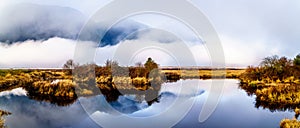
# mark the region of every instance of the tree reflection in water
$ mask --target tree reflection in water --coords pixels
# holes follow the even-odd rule
[[[252,96],[255,95],[255,107],[257,108],[261,108],[270,110],[271,112],[282,111],[293,111],[295,112],[295,116],[296,120],[299,116],[300,112],[299,108],[300,106],[296,101],[295,102],[296,98],[293,98],[291,99],[287,97],[288,98],[281,98],[288,94],[295,95],[292,93],[295,93],[299,91],[297,90],[290,90],[294,88],[294,86],[299,89],[299,85],[292,85],[281,87],[278,86],[278,87],[267,86],[263,87],[262,86],[258,87],[256,86],[252,86],[245,84],[241,83],[239,87],[241,89],[245,90],[248,96]],[[282,91],[282,90],[286,90],[287,91]],[[285,92],[284,94],[282,93]]]
[[[118,100],[119,98],[119,96],[130,95],[135,95],[136,99],[134,99],[138,102],[141,102],[146,101],[150,107],[154,102],[159,102],[159,92],[162,84],[153,86],[152,87],[147,89],[148,90],[128,89],[122,89],[118,90],[117,88],[113,88],[113,87],[114,86],[106,84],[108,85],[99,85],[102,86],[110,87],[105,89],[99,87],[99,89],[101,92],[100,94],[94,93],[93,95],[85,96],[82,95],[78,96],[77,95],[73,97],[65,97],[49,95],[44,95],[30,90],[26,90],[27,92],[27,96],[31,99],[35,99],[33,100],[48,102],[52,104],[54,104],[58,106],[68,106],[74,103],[78,98],[79,97],[90,97],[98,95],[103,95],[108,103],[114,102]],[[131,86],[133,85],[128,85]]]

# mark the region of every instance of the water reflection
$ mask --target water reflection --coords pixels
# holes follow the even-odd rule
[[[122,89],[120,90],[116,88],[115,87],[114,89],[112,84],[106,84],[101,86],[111,87],[109,88],[99,88],[99,89],[101,93],[95,93],[92,95],[87,96],[89,97],[99,95],[103,95],[108,103],[113,102],[114,102],[118,100],[120,96],[129,95],[136,95],[136,100],[140,101],[141,102],[146,100],[149,106],[155,102],[159,102],[158,96],[159,98],[159,93],[161,86],[161,85],[150,86],[152,87],[151,89],[143,90],[138,90],[134,88],[132,89]],[[42,94],[38,92],[26,89],[25,89],[27,93],[28,98],[33,99],[39,101],[49,102],[50,103],[59,106],[67,106],[73,104],[78,98],[77,96],[71,97],[67,97],[48,95]],[[86,96],[79,96],[82,97],[88,97]]]
[[[208,94],[205,90],[209,90],[210,86],[211,80],[181,80],[176,82],[163,84],[157,96],[159,103],[155,102],[149,105],[145,99],[145,92],[139,91],[140,94],[136,94],[130,93],[118,95],[111,95],[105,94],[86,97],[78,97],[74,102],[64,106],[60,106],[56,103],[52,103],[49,101],[32,99],[20,92],[8,93],[0,95],[0,109],[10,111],[12,114],[7,117],[6,123],[8,127],[15,128],[34,127],[57,128],[66,127],[79,128],[83,127],[96,128],[100,127],[88,116],[100,114],[113,114],[116,110],[129,116],[138,117],[146,117],[158,114],[168,109],[177,98],[187,99],[195,99],[195,104],[182,121],[175,125],[175,127],[188,127],[192,126],[197,127],[277,127],[281,119],[293,117],[293,113],[287,111],[270,113],[269,110],[256,109],[253,104],[256,100],[254,96],[251,97],[247,96],[246,92],[238,88],[239,80],[226,80],[225,83],[223,95],[216,110],[206,122],[202,123],[198,123],[198,116]],[[165,118],[162,122],[170,120],[170,118]],[[82,104],[86,105],[84,109],[82,108]],[[107,100],[107,98],[111,98],[112,100]]]
[[[7,126],[15,128],[31,127],[35,128],[36,127],[50,128],[57,127],[93,127],[99,127],[90,118],[86,110],[91,113],[98,111],[109,114],[112,114],[116,110],[122,113],[129,114],[145,109],[150,107],[145,99],[145,95],[135,95],[131,94],[127,95],[119,95],[117,99],[106,104],[108,95],[99,95],[87,97],[80,97],[72,103],[66,102],[64,103],[55,99],[43,99],[46,97],[42,97],[38,99],[32,97],[27,94],[29,96],[23,95],[17,95],[13,93],[9,93],[11,94],[4,95],[0,97],[0,109],[7,110],[13,114],[9,116],[6,121]],[[166,97],[170,96],[170,95],[162,93],[162,97]],[[81,104],[87,104],[84,110]]]
[[[242,83],[239,86],[240,89],[244,90],[247,94],[249,96],[254,96],[255,94],[255,108],[259,109],[260,108],[266,109],[271,111],[273,113],[279,111],[283,111],[281,112],[288,111],[293,112],[295,108],[299,107],[299,104],[293,104],[286,102],[281,102],[281,103],[269,100],[261,100],[266,98],[262,96],[270,95],[274,95],[272,94],[268,94],[258,95],[258,97],[256,93],[258,89],[259,90],[267,89],[270,87],[259,87],[249,86]],[[295,114],[295,118],[298,118],[299,115],[296,112]]]
[[[79,125],[78,123],[88,118],[88,116],[86,113],[77,102],[69,106],[65,107],[58,106],[47,102],[41,102],[34,100],[30,99],[26,96],[7,95],[9,96],[0,97],[0,100],[1,104],[0,109],[6,110],[12,113],[11,115],[7,117],[6,122],[7,126],[13,128],[19,128],[28,127],[36,128],[41,127],[46,128],[61,127],[69,127]]]
[[[74,103],[77,99],[77,97],[71,97],[73,98],[67,97],[55,97],[47,95],[38,95],[29,93],[27,94],[28,98],[38,101],[48,102],[55,105],[60,106],[68,106]]]

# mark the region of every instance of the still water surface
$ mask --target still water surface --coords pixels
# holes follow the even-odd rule
[[[160,102],[149,105],[144,101],[135,100],[139,97],[133,95],[119,96],[118,100],[107,104],[104,96],[100,95],[91,97],[81,97],[73,103],[66,106],[59,106],[48,102],[31,99],[26,96],[26,91],[18,88],[8,92],[0,92],[0,109],[11,112],[13,114],[6,117],[6,125],[11,128],[38,128],[43,127],[48,128],[63,128],[98,127],[97,123],[93,122],[89,115],[102,114],[113,114],[112,106],[116,110],[127,115],[137,117],[145,117],[159,114],[169,108],[176,98],[180,98],[193,99],[195,102],[191,109],[183,119],[177,124],[174,127],[227,127],[279,127],[280,121],[284,118],[293,118],[293,112],[285,111],[278,111],[272,112],[268,109],[258,108],[255,107],[255,96],[248,96],[246,92],[239,88],[239,80],[226,79],[223,91],[223,94],[217,107],[213,114],[205,122],[201,123],[198,122],[198,117],[202,107],[209,93],[209,89],[211,85],[211,80],[180,80],[176,82],[163,84],[160,93]],[[84,103],[84,108],[80,105]]]

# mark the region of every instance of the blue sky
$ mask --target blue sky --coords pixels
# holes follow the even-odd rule
[[[76,42],[73,37],[80,26],[96,11],[110,2],[107,0],[93,0],[86,2],[75,0],[71,2],[67,0],[47,0],[43,1],[35,0],[20,0],[16,1],[4,0],[0,0],[0,18],[4,18],[0,20],[0,40],[3,40],[0,44],[0,54],[1,58],[0,63],[0,68],[11,67],[59,67],[68,59],[73,57]],[[300,33],[300,16],[300,2],[295,0],[281,1],[280,0],[274,1],[269,0],[263,1],[256,0],[250,1],[229,0],[225,1],[217,0],[212,0],[208,1],[202,0],[192,0],[191,2],[205,14],[217,32],[223,47],[227,67],[245,67],[248,65],[257,65],[264,57],[274,55],[287,56],[291,58],[300,53],[299,47]],[[184,41],[189,48],[196,59],[198,66],[209,66],[211,61],[208,53],[202,40],[198,40],[190,29],[181,23],[173,19],[158,15],[142,15],[129,18],[129,21],[135,21],[131,24],[145,25],[149,28],[157,28],[144,31],[135,32],[135,38],[121,41],[116,45],[100,47],[98,48],[95,59],[96,63],[102,64],[107,58],[113,58],[113,54],[121,44],[134,43],[146,42],[150,44],[161,43],[165,45],[176,45],[179,41],[171,36],[172,34]],[[50,34],[46,39],[38,40],[26,40],[28,36],[22,37],[23,40],[12,41],[11,45],[7,44],[7,39],[13,39],[16,37],[7,37],[16,31],[9,31],[16,26],[27,24],[34,21],[42,21],[33,10],[33,12],[23,10],[21,15],[17,15],[16,20],[7,20],[6,16],[11,12],[24,3],[30,3],[40,5],[46,5],[49,10],[58,6],[70,11],[62,11],[57,14],[53,14],[50,20],[48,25],[43,26],[43,24],[36,29],[40,32],[49,31],[55,31],[59,30],[62,34],[57,37]],[[172,65],[176,66],[176,61],[169,55],[154,49],[141,52],[133,58],[131,63],[120,63],[123,65],[131,65],[138,61],[145,61],[147,56],[151,56],[163,66]],[[63,16],[69,16],[73,18],[69,20],[61,22],[55,20],[60,19],[65,20]],[[124,30],[130,29],[130,22],[126,22]],[[82,17],[78,18],[74,18],[77,14],[76,10]],[[189,60],[183,65],[191,66]],[[45,33],[37,33],[37,35],[45,36]],[[88,43],[92,43],[92,40],[84,40]],[[171,33],[156,31],[158,29]],[[33,29],[32,35],[37,30]],[[101,31],[101,25],[97,26]],[[36,28],[36,25],[31,26]]]

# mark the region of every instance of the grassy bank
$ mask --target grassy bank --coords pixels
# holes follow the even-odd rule
[[[4,116],[10,115],[11,113],[6,111],[0,110],[0,128],[5,128],[5,121]]]
[[[164,69],[160,69],[156,63],[149,57],[145,64],[137,64],[136,66],[126,67],[119,66],[116,61],[107,60],[104,67],[93,64],[77,65],[71,60],[67,61],[63,69],[10,69],[0,70],[0,91],[10,90],[16,88],[21,87],[27,90],[28,94],[28,97],[39,100],[48,101],[54,101],[58,104],[65,105],[60,99],[73,103],[79,96],[88,96],[97,95],[101,92],[102,94],[106,95],[108,99],[115,99],[121,94],[135,94],[146,95],[147,99],[152,99],[150,92],[156,96],[161,87],[162,83],[170,81],[176,81],[180,79],[195,79],[226,78],[238,78],[244,70],[240,69],[228,69],[224,70],[218,69],[214,70],[210,69],[189,69],[187,68],[179,70],[175,68]],[[74,71],[70,69],[74,67]]]
[[[243,89],[250,95],[256,94],[256,101],[255,105],[258,109],[258,107],[268,108],[272,111],[278,111],[276,110],[282,111],[291,110],[295,111],[295,119],[283,119],[280,124],[280,127],[286,128],[295,127],[300,127],[300,121],[297,119],[300,113],[299,107],[300,105],[300,55],[297,55],[293,60],[288,58],[284,57],[273,56],[264,58],[260,65],[257,67],[249,66],[240,76],[241,83],[240,86]]]
[[[170,69],[164,70],[154,76],[150,76],[147,78],[144,76],[135,75],[135,77],[125,76],[112,76],[107,73],[102,73],[106,71],[105,69],[99,69],[101,73],[99,73],[95,79],[91,79],[87,74],[86,77],[81,77],[72,76],[69,71],[54,69],[56,70],[45,70],[47,69],[39,70],[35,70],[1,70],[0,83],[0,91],[10,90],[15,88],[22,87],[26,89],[30,94],[35,95],[39,95],[44,96],[46,95],[58,97],[68,97],[75,98],[77,97],[76,93],[79,95],[92,95],[95,88],[90,87],[90,85],[97,85],[98,88],[103,90],[105,89],[109,90],[113,89],[124,90],[134,90],[145,91],[150,89],[159,90],[162,83],[167,80],[160,76],[166,76],[168,80],[189,79],[194,78],[200,78],[204,79],[212,77],[212,69],[190,70],[174,70]],[[216,77],[221,77],[225,76],[228,78],[235,78],[239,76],[244,70],[236,69],[229,69],[227,70],[218,70],[214,71]],[[87,70],[81,69],[85,72]],[[75,94],[75,88],[77,89]]]
[[[246,90],[249,95],[256,95],[256,101],[255,105],[258,109],[260,107],[269,109],[271,111],[294,111],[295,113],[295,118],[293,119],[283,119],[280,124],[280,128],[296,128],[300,127],[300,121],[298,120],[297,119],[300,113],[299,109],[298,108],[300,105],[300,85],[298,84],[278,83],[271,83],[267,84],[260,82],[253,82],[250,84],[242,84],[240,87],[245,90]]]
[[[242,69],[235,69],[231,68],[233,69],[180,69],[162,69],[162,73],[163,72],[166,74],[167,78],[172,79],[203,79],[220,78],[239,78],[239,76],[246,70]]]
[[[116,97],[120,95],[120,90],[124,94],[130,93],[131,94],[143,94],[147,90],[152,90],[156,91],[160,90],[160,86],[165,80],[161,78],[160,72],[156,72],[159,74],[153,76],[149,76],[149,78],[143,77],[137,77],[133,78],[126,76],[117,76],[105,75],[93,77],[89,77],[92,75],[86,74],[79,76],[74,76],[68,72],[61,70],[18,70],[17,72],[14,70],[5,70],[6,74],[1,76],[0,77],[0,91],[4,91],[13,89],[21,87],[28,91],[28,97],[33,99],[51,102],[54,102],[59,105],[67,105],[72,103],[80,96],[88,96],[100,94],[100,91],[105,93],[109,99],[110,93],[116,93],[111,96]],[[87,73],[93,73],[92,71]]]
[[[294,109],[300,105],[300,82],[299,76],[300,68],[300,64],[298,64],[298,59],[300,59],[300,56],[297,56],[294,60],[294,64],[293,61],[285,57],[271,56],[273,57],[266,57],[261,63],[259,67],[253,67],[249,66],[245,71],[245,72],[240,75],[241,84],[241,88],[245,89],[249,94],[256,94],[256,105],[265,107],[272,106],[268,109],[276,109],[276,107],[280,109]]]
[[[283,119],[280,123],[280,128],[299,128],[300,126],[300,121],[296,119]]]

